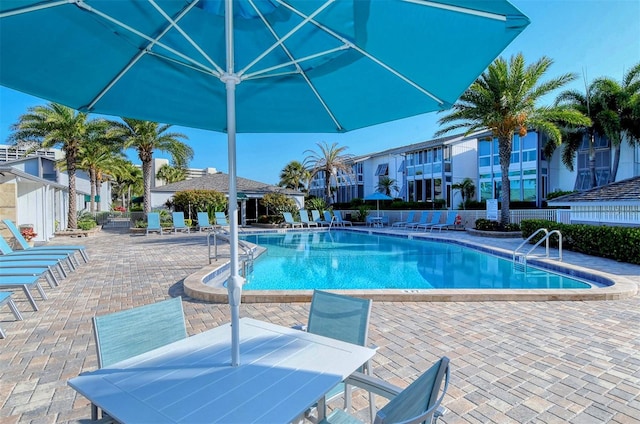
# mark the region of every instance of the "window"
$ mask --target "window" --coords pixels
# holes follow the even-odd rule
[[[388,163],[384,163],[386,164],[382,164],[378,165],[375,175],[378,176],[384,175],[388,175]]]

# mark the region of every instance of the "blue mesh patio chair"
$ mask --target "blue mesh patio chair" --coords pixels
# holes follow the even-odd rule
[[[224,212],[215,212],[215,219],[216,225],[223,227],[229,227],[229,225],[230,225]]]
[[[391,227],[404,227],[410,224],[413,224],[415,217],[415,211],[410,211],[407,216],[405,220],[398,221],[391,224]]]
[[[61,251],[57,252],[53,252],[33,250],[22,250],[14,251],[3,237],[0,237],[0,251],[3,255],[0,255],[0,262],[5,261],[31,261],[35,260],[42,261],[56,261],[60,264],[65,263],[71,271],[76,269],[76,265],[72,258],[75,253],[71,251],[67,252]]]
[[[85,246],[79,245],[51,246],[41,246],[33,247],[29,245],[27,241],[22,235],[19,229],[11,219],[4,219],[3,223],[11,233],[22,249],[34,252],[66,253],[71,252],[79,252],[84,262],[87,263],[89,259],[87,255]]]
[[[0,289],[9,289],[14,290],[18,288],[21,288],[26,296],[34,311],[38,311],[39,309],[29,289],[31,287],[35,287],[43,300],[47,300],[47,296],[39,282],[40,276],[0,276]]]
[[[334,210],[334,212],[335,222],[339,225],[344,227],[347,225],[352,226],[352,222],[348,220],[343,219],[341,212],[342,211],[336,210]]]
[[[304,223],[295,221],[291,213],[289,212],[283,212],[284,222],[285,225],[290,227],[293,228],[298,227],[302,228]]]
[[[0,292],[0,307],[4,306],[5,304],[8,305],[16,319],[20,321],[24,319],[23,318],[12,299],[11,300],[12,292]],[[4,338],[7,336],[0,327],[0,338]]]
[[[368,344],[368,331],[372,300],[364,299],[315,290],[313,294],[306,328],[307,332],[363,346]],[[344,408],[348,411],[351,407],[351,386],[340,384],[330,391],[325,398],[330,401],[344,394]],[[363,372],[370,373],[370,363],[365,363],[362,368]]]
[[[209,218],[207,212],[197,212],[198,229],[201,233],[204,230],[212,230],[214,227],[214,225],[210,223]]]
[[[449,211],[447,214],[447,218],[445,223],[441,223],[430,226],[430,233],[433,229],[437,228],[440,232],[443,228],[448,230],[451,227],[455,227],[455,224],[457,213],[456,211]]]
[[[93,318],[93,327],[99,368],[107,367],[121,361],[186,338],[187,336],[181,297],[177,297],[166,300]],[[96,406],[92,404],[92,419],[97,419],[98,411]]]
[[[361,373],[355,373],[346,379],[346,383],[359,387],[381,396],[391,399],[375,416],[374,424],[410,423],[415,424],[422,423],[433,424],[447,411],[441,404],[448,388],[449,380],[449,361],[448,357],[442,357],[415,381],[403,390],[384,381]],[[362,422],[341,409],[335,409],[327,418],[319,422],[325,424],[353,424]]]
[[[308,210],[304,209],[300,209],[299,214],[300,212],[300,218],[302,223],[305,225],[310,228],[312,226],[318,227],[318,223],[314,221],[309,220]]]
[[[186,225],[184,217],[184,212],[173,212],[172,215],[174,233],[177,233],[179,231],[190,233],[190,227]]]
[[[160,223],[160,214],[157,212],[149,212],[147,215],[147,221],[146,236],[151,232],[157,232],[161,235],[163,235],[163,230]]]
[[[441,217],[441,212],[439,211],[434,211],[432,215],[431,221],[427,223],[421,223],[415,226],[415,228],[416,232],[419,228],[424,228],[425,231],[435,225],[439,225]]]

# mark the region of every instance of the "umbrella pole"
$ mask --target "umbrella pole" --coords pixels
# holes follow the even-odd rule
[[[233,10],[232,1],[227,0],[225,5],[226,19],[225,29],[226,33],[227,73],[220,78],[226,85],[227,114],[228,154],[229,174],[229,208],[230,230],[230,268],[230,276],[227,283],[231,317],[231,365],[236,368],[240,363],[239,313],[243,280],[239,275],[238,238],[237,193],[236,158],[236,108],[235,89],[240,79],[234,74],[233,29]]]

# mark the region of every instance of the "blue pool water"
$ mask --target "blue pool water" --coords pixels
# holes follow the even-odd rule
[[[255,260],[253,272],[248,277],[243,290],[369,289],[525,289],[590,288],[589,284],[575,279],[529,267],[526,273],[515,270],[511,261],[455,244],[358,233],[345,231],[327,232],[290,232],[283,234],[246,235],[240,238],[267,248],[267,252]]]

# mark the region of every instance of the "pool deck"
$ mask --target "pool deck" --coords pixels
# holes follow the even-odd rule
[[[441,355],[449,356],[452,364],[452,380],[444,404],[450,411],[442,423],[638,423],[640,415],[640,295],[616,300],[572,301],[484,301],[414,302],[409,299],[401,302],[374,301],[371,319],[370,341],[380,347],[373,361],[373,374],[405,387]],[[66,385],[66,381],[82,372],[96,369],[96,356],[91,327],[91,317],[185,294],[182,281],[208,264],[205,233],[143,236],[103,231],[92,237],[79,239],[59,238],[50,243],[58,245],[83,243],[92,261],[82,265],[55,289],[45,288],[50,300],[38,300],[40,311],[33,313],[23,293],[16,293],[14,297],[25,321],[15,321],[8,307],[0,309],[0,324],[7,334],[7,339],[0,339],[0,423],[42,423],[89,422],[89,402]],[[305,302],[293,303],[258,303],[241,305],[241,315],[288,326],[306,322],[309,304]],[[183,302],[189,335],[196,334],[229,321],[229,307],[225,304],[213,304],[185,297]],[[632,265],[565,251],[563,263],[612,275],[628,284],[640,285],[640,266]],[[511,251],[522,240],[481,238],[455,231],[433,234]],[[360,410],[366,409],[366,398],[359,393],[353,403]]]

